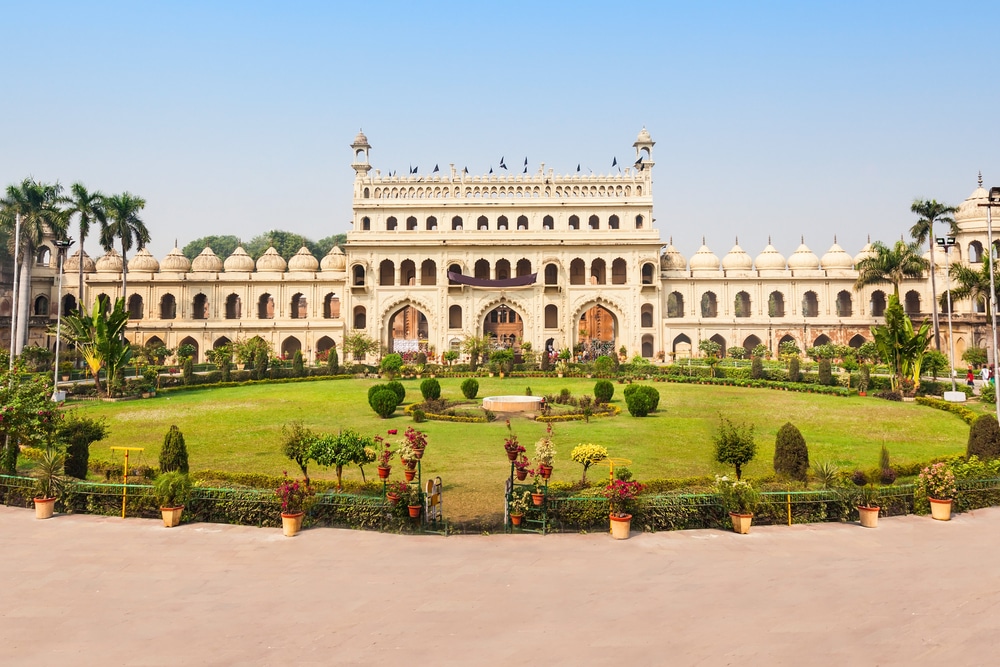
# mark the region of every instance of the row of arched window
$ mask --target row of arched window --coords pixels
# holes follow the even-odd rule
[[[221,315],[223,319],[243,319],[242,296],[231,292],[225,299]],[[291,297],[288,306],[289,317],[293,319],[305,319],[309,317],[308,300],[302,293],[297,293]],[[207,295],[200,293],[194,296],[191,302],[191,319],[201,320],[211,318],[210,307]],[[256,319],[275,319],[275,302],[273,296],[267,292],[258,297],[256,305]],[[167,293],[161,297],[158,306],[159,319],[170,320],[177,318],[177,300],[173,294]],[[334,293],[328,293],[323,300],[323,319],[336,319],[340,317],[340,297]],[[145,318],[145,306],[143,296],[134,293],[128,298],[127,307],[130,320],[140,320]],[[106,295],[101,295],[97,298],[107,299]]]
[[[478,231],[505,230],[511,229],[528,230],[532,228],[529,218],[525,215],[518,216],[513,222],[505,215],[501,215],[491,222],[485,215],[481,215],[474,222],[470,220],[470,228]],[[401,221],[394,216],[389,216],[385,222],[385,231],[433,231],[439,229],[439,219],[435,216],[427,216],[422,223],[414,216],[410,216]],[[579,216],[571,215],[567,221],[567,229],[576,230],[585,229],[594,230],[605,229],[616,230],[621,229],[621,220],[618,215],[610,215],[603,223],[597,214],[589,216],[584,224]],[[453,231],[464,231],[466,223],[464,217],[455,215],[451,219],[449,228]],[[542,218],[541,226],[543,230],[555,230],[555,220],[550,214]],[[361,231],[371,231],[372,225],[370,217],[364,216],[361,220]],[[645,222],[643,215],[635,215],[634,220],[635,229],[643,229]]]
[[[685,334],[678,334],[672,342],[672,352],[679,356],[686,356],[693,353],[691,338]],[[755,347],[763,343],[757,335],[750,335],[745,338],[741,346],[750,354]],[[715,334],[708,339],[720,345],[720,352],[721,356],[727,356],[729,348],[725,337],[720,334]],[[812,345],[805,345],[814,347],[832,343],[832,338],[822,333],[812,341]],[[863,345],[867,340],[864,336],[857,334],[848,341],[849,346],[856,349]],[[784,335],[777,342],[776,350],[780,349],[781,345],[787,342],[791,342],[797,345],[803,344],[791,335]]]
[[[600,258],[592,260],[589,267],[583,259],[575,258],[569,264],[569,285],[602,285],[607,284],[622,285],[627,283],[627,262],[622,257],[612,260],[609,274],[607,260]],[[378,266],[378,286],[413,285],[437,285],[437,266],[433,259],[424,260],[419,267],[419,284],[417,280],[418,273],[416,263],[412,260],[403,260],[398,267],[392,260],[384,259]],[[512,265],[508,259],[500,259],[491,265],[487,259],[479,259],[474,263],[472,276],[478,279],[491,280],[501,280],[532,275],[533,269],[530,259],[522,258]],[[544,268],[544,285],[554,286],[560,284],[560,269],[556,263],[547,263]],[[646,261],[640,268],[642,285],[652,285],[656,277],[656,264]],[[357,287],[364,286],[366,277],[365,266],[354,265],[352,285]],[[447,271],[461,275],[464,269],[458,264],[450,264]]]
[[[363,197],[368,198],[374,193],[374,199],[396,199],[457,198],[461,196],[472,199],[487,198],[536,198],[543,197],[574,198],[623,197],[642,196],[643,189],[641,184],[609,185],[530,185],[504,186],[500,185],[466,186],[414,186],[375,187],[373,191],[366,187],[363,191]]]
[[[280,342],[279,348],[282,358],[291,359],[296,351],[303,351],[302,342],[295,336],[288,336]],[[196,364],[202,359],[201,346],[196,338],[189,336],[178,341],[178,347],[188,345],[194,349],[193,360]],[[314,342],[316,353],[326,352],[336,347],[335,341],[328,336],[322,336]],[[159,336],[152,336],[145,340],[144,346],[148,349],[154,349],[165,344]],[[214,341],[212,349],[217,349],[232,342],[227,336],[221,336]]]
[[[847,290],[843,290],[838,293],[835,301],[834,312],[837,317],[853,317],[853,294]],[[750,294],[745,291],[740,291],[735,295],[733,313],[735,318],[748,318],[753,316]],[[718,317],[718,300],[715,292],[707,291],[702,294],[700,302],[700,316],[705,319]],[[685,318],[684,299],[682,293],[676,291],[669,294],[667,300],[667,318]],[[815,291],[808,291],[803,294],[800,314],[805,317],[819,317],[819,300]],[[784,296],[779,290],[769,294],[767,312],[769,317],[785,317],[786,313]],[[887,300],[884,292],[877,290],[872,293],[869,305],[869,311],[872,316],[884,316]],[[906,293],[903,302],[904,311],[909,315],[917,315],[921,313],[921,298],[918,292],[911,290]]]

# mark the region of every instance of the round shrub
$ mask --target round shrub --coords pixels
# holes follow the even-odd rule
[[[420,387],[420,390],[424,400],[436,400],[440,398],[441,390],[440,384],[437,379],[431,378],[422,380]]]
[[[475,399],[478,393],[479,385],[477,380],[473,378],[468,378],[461,383],[461,390],[466,399]]]
[[[977,456],[982,460],[997,458],[1000,454],[1000,428],[995,417],[990,414],[984,414],[975,421],[970,429],[967,447],[967,457]]]
[[[400,382],[396,381],[391,381],[386,384],[386,388],[387,388],[394,392],[397,398],[397,406],[403,403],[405,398],[406,392],[405,388]]]
[[[398,404],[396,393],[391,390],[386,388],[382,388],[373,395],[370,402],[373,409],[383,419],[387,418],[393,414]]]
[[[293,373],[294,377],[302,377],[305,375],[304,366],[304,359],[301,350],[296,350],[294,354],[292,363]]]
[[[650,403],[650,412],[655,412],[658,408],[660,397],[659,391],[655,387],[647,385],[640,385],[640,390],[646,393]]]
[[[625,399],[629,413],[634,417],[644,417],[648,415],[651,410],[651,400],[648,394],[642,391],[625,392]]]
[[[807,472],[809,465],[808,449],[805,440],[798,428],[789,422],[779,429],[776,438],[773,466],[776,473],[780,475],[786,475],[792,479],[803,483],[807,481]]]
[[[594,395],[597,403],[606,403],[610,401],[614,394],[614,386],[609,380],[599,380],[594,387]]]
[[[188,459],[188,455],[184,438],[182,433],[176,425],[172,425],[165,437],[164,442],[159,455],[159,465],[161,472],[165,472],[178,471],[185,474],[189,472]]]
[[[418,423],[422,423],[426,420],[426,416],[423,410],[417,409],[412,410],[412,417],[414,422]]]
[[[395,353],[391,353],[382,358],[379,368],[381,372],[391,379],[394,375],[398,373],[402,367],[403,363],[401,355]]]
[[[375,394],[379,391],[383,390],[388,389],[387,384],[375,384],[369,388],[368,393],[368,402],[370,406],[374,409],[373,398]]]

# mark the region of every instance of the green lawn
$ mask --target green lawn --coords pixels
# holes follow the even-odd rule
[[[871,398],[845,398],[760,389],[655,383],[662,396],[658,413],[639,420],[628,415],[617,383],[614,402],[624,408],[620,417],[556,424],[554,433],[558,453],[553,480],[570,482],[580,477],[581,467],[569,459],[570,450],[581,441],[605,445],[613,456],[629,458],[637,479],[700,476],[726,470],[713,462],[712,436],[721,415],[755,424],[759,455],[745,472],[749,477],[770,473],[775,433],[788,420],[803,431],[813,461],[832,461],[844,468],[876,466],[881,445],[886,444],[895,462],[916,462],[964,451],[969,428],[955,415],[910,403],[893,403]],[[296,419],[319,431],[351,427],[373,436],[393,427],[401,432],[413,422],[399,409],[393,419],[381,420],[367,406],[367,390],[376,380],[339,380],[335,381],[266,385],[162,394],[155,399],[133,402],[80,404],[79,411],[89,416],[108,418],[110,437],[92,447],[92,456],[104,460],[121,458],[108,450],[111,445],[145,446],[146,450],[129,461],[155,465],[164,434],[174,423],[185,433],[192,470],[252,471],[277,475],[297,468],[278,452],[281,425]],[[429,444],[423,462],[424,475],[440,475],[445,485],[446,516],[457,521],[502,512],[502,489],[510,468],[503,449],[504,421],[489,424],[425,423],[419,427],[428,434]],[[529,385],[535,395],[556,393],[565,386],[577,395],[592,392],[594,380],[545,378],[509,379],[480,378],[480,395],[523,394]],[[520,417],[512,419],[513,427],[531,456],[534,442],[544,433],[545,425]],[[443,398],[461,398],[460,379],[441,379]],[[419,380],[404,381],[408,403],[419,400]],[[315,470],[315,477],[333,478],[332,471]],[[357,468],[344,473],[348,479],[361,479]],[[393,478],[402,478],[399,464],[393,468]]]

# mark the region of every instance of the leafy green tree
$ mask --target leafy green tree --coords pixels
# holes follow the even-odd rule
[[[176,471],[187,474],[189,470],[188,454],[184,437],[177,425],[172,425],[165,436],[163,445],[159,455],[159,467],[162,472]]]
[[[234,354],[232,343],[227,343],[216,348],[212,349],[206,351],[206,356],[210,362],[214,364],[221,373],[223,382],[227,382],[231,381],[231,366]]]
[[[779,429],[776,438],[773,466],[776,473],[780,475],[786,475],[792,479],[805,483],[807,479],[807,473],[809,466],[808,449],[804,438],[798,428],[788,421]]]
[[[744,347],[740,346],[735,346],[728,348],[727,355],[735,359],[745,359],[748,355],[747,351]]]
[[[794,341],[785,341],[779,344],[779,356],[784,359],[790,359],[793,357],[797,358],[801,355],[801,351],[796,342]]]
[[[350,352],[355,361],[363,360],[368,354],[379,350],[379,343],[362,331],[354,331],[344,336],[344,348],[346,352]]]
[[[282,426],[282,453],[290,460],[296,463],[302,472],[305,482],[309,485],[309,478],[307,469],[310,458],[311,447],[317,436],[299,421],[293,421]]]
[[[751,378],[757,380],[764,379],[764,372],[762,360],[760,356],[754,356],[752,360],[751,371]]]
[[[582,483],[586,485],[586,475],[589,468],[593,465],[608,458],[608,451],[605,447],[598,445],[588,443],[575,446],[571,452],[571,460],[580,463],[583,467]]]
[[[331,347],[329,350],[327,360],[327,366],[332,374],[338,374],[340,370],[338,353],[336,347]]]
[[[80,260],[78,270],[78,304],[83,302],[84,281],[83,276],[84,263],[83,258],[83,248],[91,227],[96,222],[99,226],[98,232],[101,232],[107,223],[104,205],[105,195],[99,191],[90,192],[81,182],[73,183],[70,189],[70,196],[63,201],[69,205],[66,211],[67,215],[77,217],[78,245],[80,252]],[[71,463],[67,461],[67,468]]]
[[[292,363],[293,373],[295,377],[302,377],[305,375],[304,366],[304,359],[301,350],[296,350],[294,354]]]
[[[127,297],[127,253],[134,245],[137,250],[142,250],[150,240],[150,234],[138,213],[146,206],[146,200],[125,192],[124,193],[105,197],[104,206],[108,222],[101,231],[101,243],[106,251],[111,251],[116,238],[119,240],[123,265],[122,274],[122,295]]]
[[[945,373],[949,368],[949,361],[945,354],[936,350],[929,350],[925,355],[923,365],[927,373],[931,374],[933,379],[936,381],[939,375]]]
[[[338,491],[342,489],[342,477],[344,465],[357,465],[363,469],[364,464],[371,462],[365,449],[374,449],[375,441],[371,438],[365,437],[350,429],[341,430],[337,435],[329,434],[320,435],[312,440],[309,451],[309,458],[313,460],[319,465],[325,467],[335,467]]]
[[[972,366],[982,366],[986,364],[988,360],[987,350],[982,347],[968,347],[962,356],[962,359]]]
[[[118,297],[112,310],[106,311],[99,301],[95,302],[93,311],[89,316],[81,303],[78,312],[63,315],[61,332],[63,338],[71,342],[81,354],[93,377],[97,391],[101,392],[99,373],[102,368],[106,370],[107,390],[109,394],[115,392],[121,370],[127,366],[132,354],[130,345],[123,336],[129,320],[124,298]]]
[[[325,237],[316,242],[317,252],[317,257],[325,256],[336,246],[343,248],[346,243],[347,237],[346,232]]]
[[[16,359],[11,370],[7,365],[0,366],[0,433],[3,437],[4,443],[0,468],[4,474],[16,475],[17,461],[21,445],[41,445],[44,434],[43,420],[50,419],[52,386],[47,374],[27,374],[22,362]]]
[[[872,244],[872,255],[864,258],[857,263],[858,277],[855,284],[855,290],[859,290],[868,285],[875,284],[892,284],[897,300],[899,295],[899,286],[905,278],[921,278],[930,264],[920,256],[918,243],[908,244],[901,240],[895,243],[891,249],[879,240]]]
[[[719,428],[713,439],[716,447],[715,456],[719,463],[734,465],[737,480],[741,480],[742,468],[753,460],[757,451],[757,446],[754,440],[754,426],[750,424],[734,424],[730,419],[720,416],[720,423]]]
[[[790,358],[789,365],[789,381],[795,383],[801,382],[800,362],[798,356]]]
[[[489,347],[490,339],[485,336],[466,336],[461,345],[462,352],[470,356],[470,367],[473,371],[477,368],[480,358],[485,356],[489,351]]]
[[[977,418],[970,429],[967,447],[967,457],[977,456],[982,460],[994,459],[1000,457],[1000,427],[994,415],[990,414],[984,414]]]
[[[259,353],[263,352],[265,356],[269,356],[271,352],[271,347],[269,343],[259,336],[254,336],[248,339],[238,340],[232,344],[233,348],[233,353],[239,363],[248,364],[253,364],[255,363]]]
[[[910,230],[911,235],[917,245],[927,240],[930,254],[929,269],[931,285],[931,294],[936,296],[934,252],[935,252],[935,239],[933,227],[935,222],[949,224],[952,231],[957,233],[957,227],[954,219],[950,216],[958,211],[957,207],[949,206],[939,203],[935,200],[925,200],[915,199],[911,205],[911,211],[920,217]],[[932,299],[932,311],[933,333],[936,350],[940,351],[940,335],[937,302]]]
[[[245,244],[245,249],[255,260],[265,253],[269,247],[274,247],[277,252],[287,261],[298,252],[301,247],[306,246],[312,254],[320,258],[326,253],[321,253],[317,244],[304,236],[283,230],[271,230],[255,237]]]
[[[193,240],[185,245],[181,252],[189,259],[193,261],[206,247],[211,248],[215,254],[222,258],[230,256],[240,244],[239,240],[236,236],[230,235],[210,235]]]
[[[381,361],[379,366],[380,372],[390,380],[398,374],[403,364],[401,354],[393,353],[384,356]]]

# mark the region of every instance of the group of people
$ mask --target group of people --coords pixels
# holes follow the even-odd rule
[[[993,387],[995,380],[995,367],[992,365],[983,365],[980,371],[980,378],[983,384],[988,384]],[[975,384],[975,374],[972,368],[970,367],[967,372],[967,385],[972,388]]]

